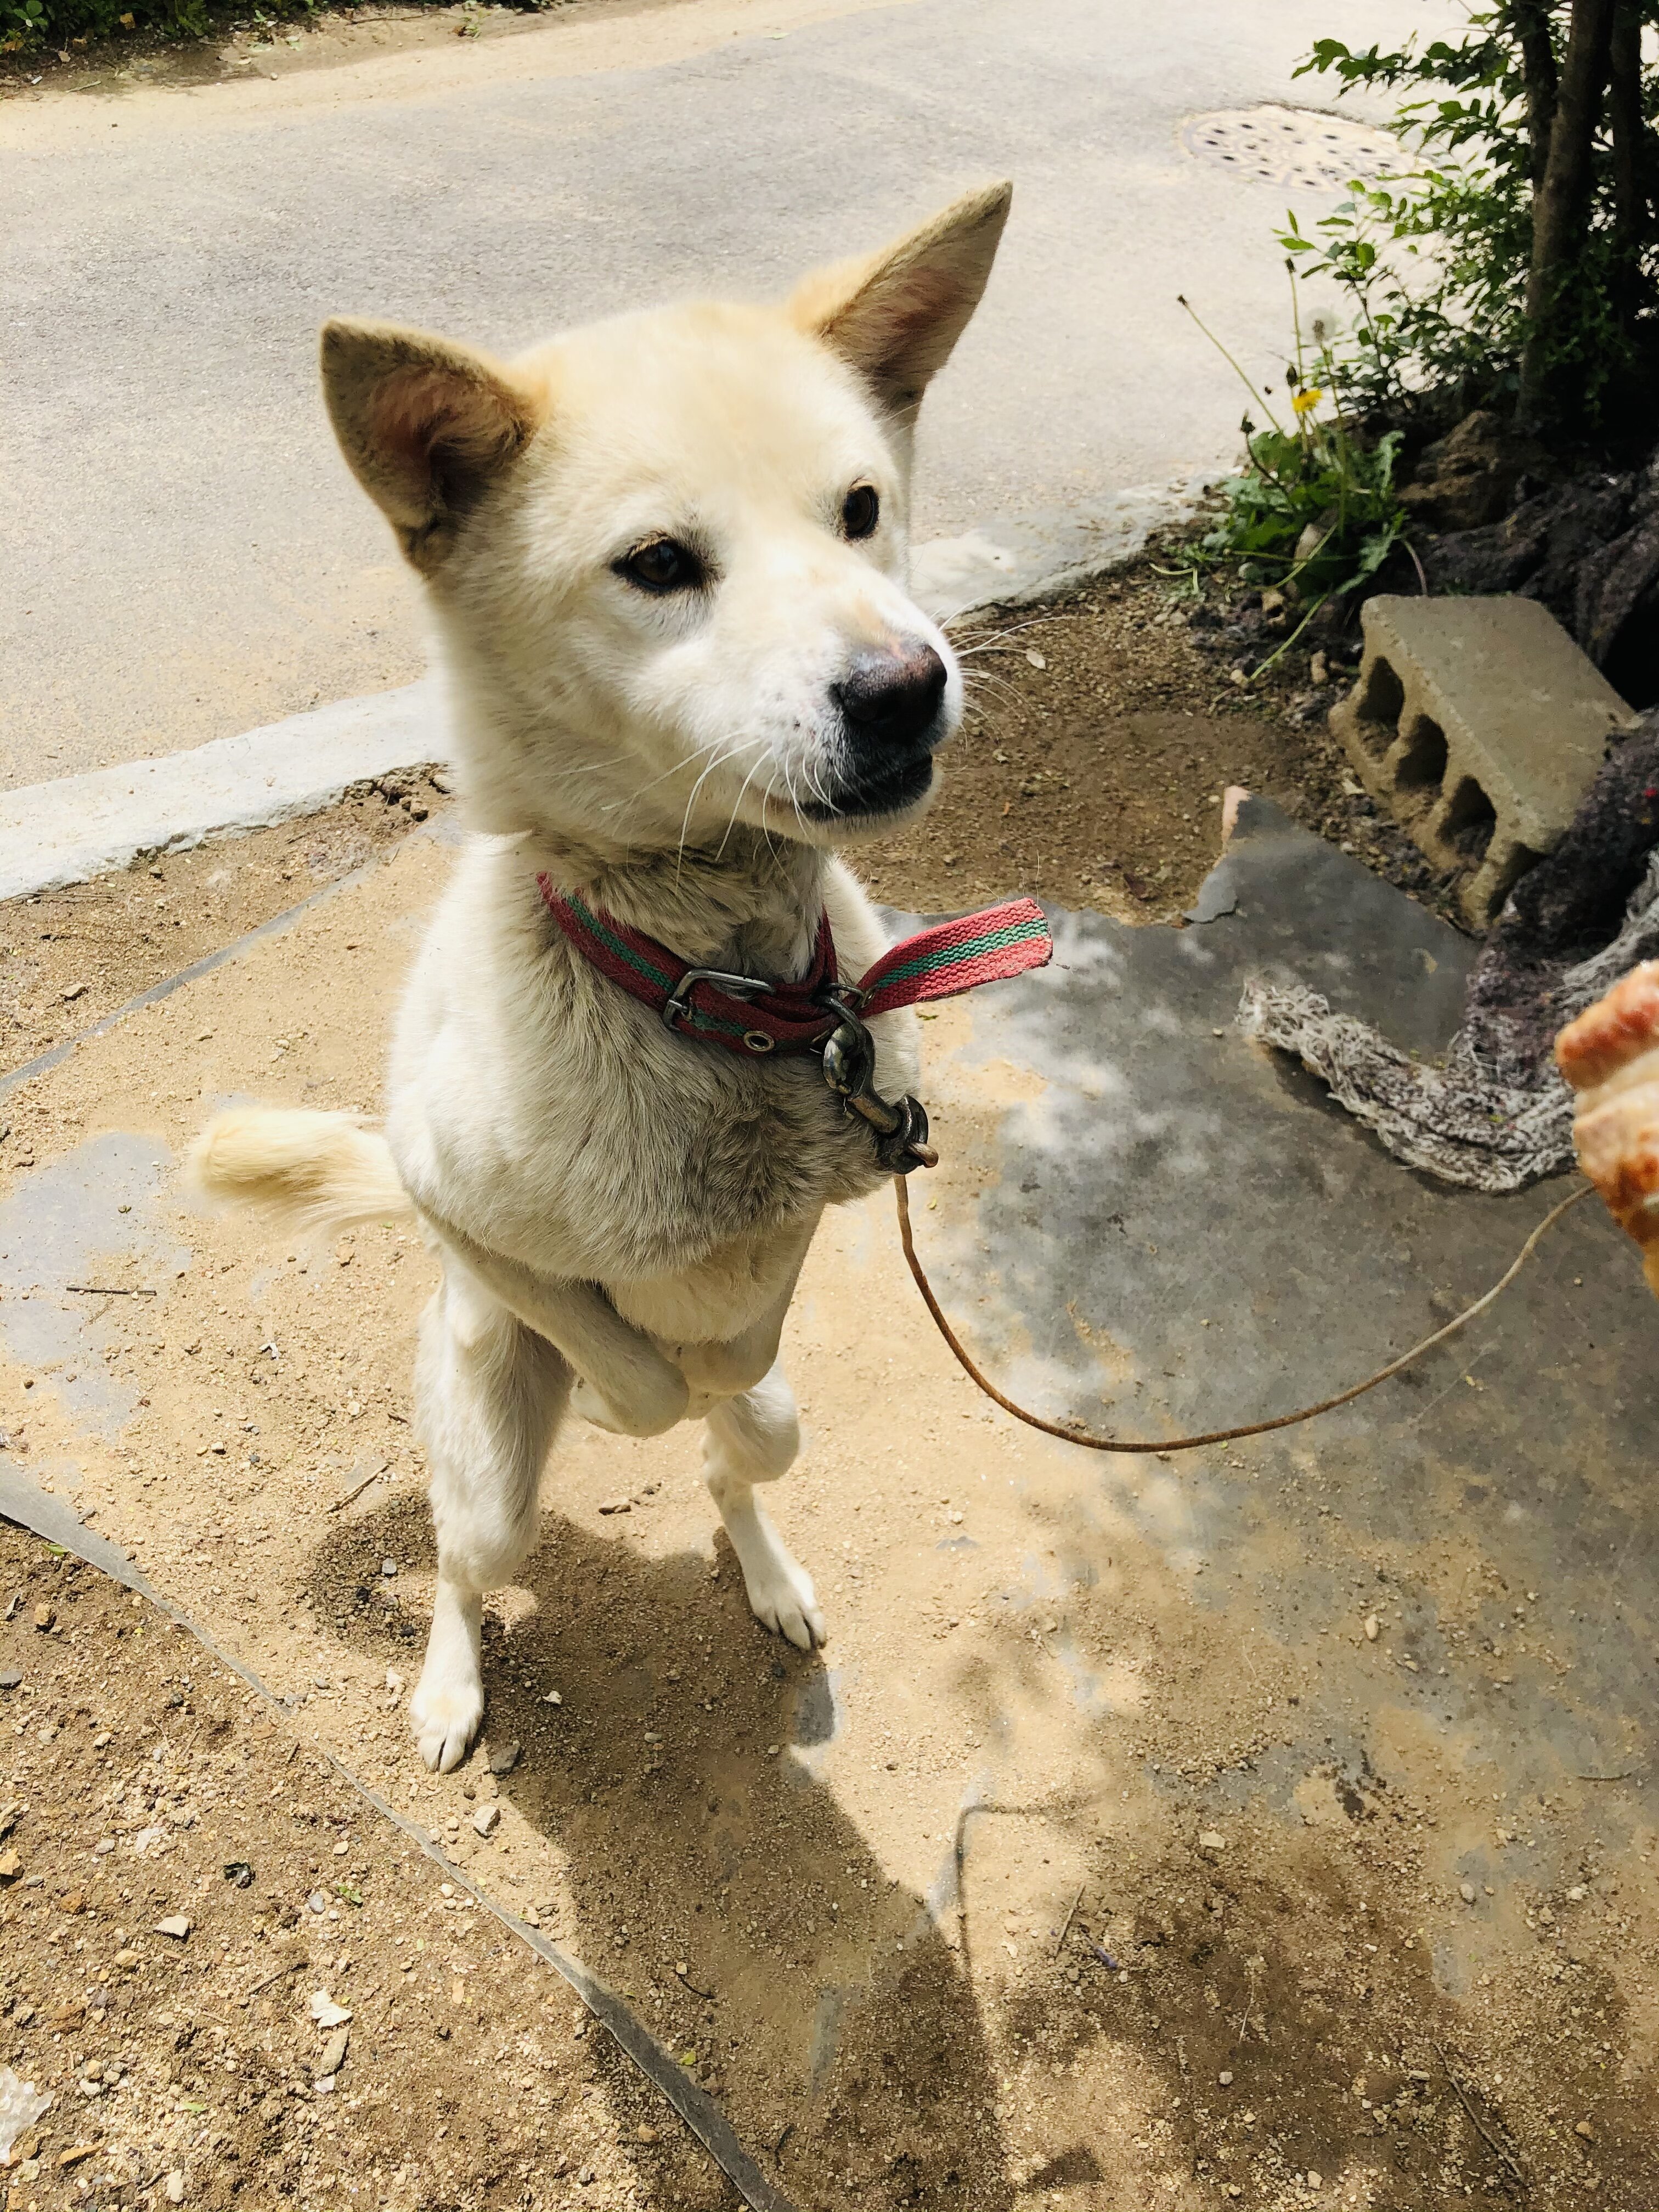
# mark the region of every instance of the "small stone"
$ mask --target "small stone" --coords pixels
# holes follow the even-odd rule
[[[1474,1885],[1466,1880],[1459,1884],[1459,1893],[1462,1900],[1468,1905],[1474,1905],[1476,1900],[1477,1893]]]
[[[489,1753],[489,1764],[490,1772],[499,1778],[509,1774],[516,1766],[522,1754],[522,1746],[516,1739]]]
[[[15,1880],[21,1870],[21,1863],[18,1851],[14,1846],[0,1852],[0,1882],[9,1882]]]
[[[555,1688],[545,1693],[543,1701],[555,1706],[562,1706],[563,1701],[561,1693]]]
[[[1568,1900],[1576,1903],[1583,1901],[1587,1894],[1587,1888],[1583,1885],[1575,1885],[1568,1888],[1565,1893]]]
[[[1224,2069],[1218,2074],[1218,2078],[1219,2085],[1224,2087],[1232,2086],[1234,2076],[1231,2071]]]
[[[322,1891],[317,1890],[311,1893],[307,1899],[308,1909],[314,1914],[320,1915],[326,1911],[327,1905],[327,1898]]]
[[[99,1751],[106,1748],[112,1740],[112,1731],[106,1729],[97,1732],[93,1740],[93,1748]]]
[[[602,1516],[621,1515],[631,1512],[633,1501],[629,1498],[623,1497],[601,1503],[599,1509]]]
[[[23,1679],[22,1670],[16,1667],[8,1667],[0,1670],[0,1689],[10,1690],[20,1686]]]
[[[481,1838],[489,1838],[499,1823],[501,1816],[499,1805],[489,1803],[479,1807],[471,1817],[471,1826]]]
[[[335,2002],[326,1990],[319,1989],[313,1993],[308,2006],[310,2018],[325,2030],[337,2029],[349,2023],[353,2016],[350,2010]]]
[[[313,2078],[319,2083],[325,2080],[331,2081],[345,2062],[349,2039],[349,2029],[342,2027],[329,2037],[324,2046],[316,2065]]]
[[[1306,2182],[1309,2188],[1317,2190],[1322,2186],[1322,2177],[1317,2170],[1310,2168],[1307,2172]]]
[[[41,1603],[34,1607],[33,1613],[33,1622],[36,1630],[42,1632],[49,1632],[54,1625],[55,1614],[53,1607],[48,1604]]]
[[[1212,1855],[1222,1853],[1227,1847],[1226,1838],[1220,1832],[1212,1829],[1200,1832],[1198,1840],[1198,1846],[1200,1850]]]
[[[125,1948],[117,1952],[114,1961],[117,1967],[125,1970],[131,1970],[139,1964],[139,1954],[135,1951]]]
[[[398,1572],[398,1565],[394,1559],[387,1558],[382,1560],[380,1569],[382,1576],[388,1578],[395,1577]]]
[[[1588,2141],[1594,2139],[1594,2130],[1589,2122],[1586,2119],[1582,2119],[1575,2124],[1574,2134],[1583,2139]]]
[[[155,1924],[155,1932],[180,1942],[185,1941],[190,1934],[192,1923],[188,1917],[182,1915],[167,1916]]]
[[[636,2138],[641,2144],[655,2144],[659,2139],[659,2130],[647,2124],[641,2124],[637,2130]]]
[[[1373,1614],[1366,1617],[1364,1625],[1364,1632],[1367,1641],[1374,1643],[1377,1640],[1380,1634],[1380,1625],[1377,1616]]]
[[[185,2177],[182,2171],[175,2169],[167,2174],[163,2185],[163,2191],[167,2203],[177,2205],[185,2202],[186,2191]]]

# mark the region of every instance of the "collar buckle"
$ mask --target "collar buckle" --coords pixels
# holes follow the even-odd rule
[[[732,996],[746,999],[765,994],[772,987],[767,981],[704,968],[688,968],[669,994],[661,1010],[661,1018],[667,1028],[675,1031],[692,1011],[689,995],[696,984],[706,981]]]

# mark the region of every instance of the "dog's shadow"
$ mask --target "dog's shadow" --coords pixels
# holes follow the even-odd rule
[[[1014,2203],[981,2024],[962,1962],[920,1896],[890,1880],[841,1806],[791,1748],[826,1744],[836,1725],[832,1679],[817,1656],[797,1654],[754,1622],[722,1534],[718,1579],[695,1553],[648,1559],[626,1540],[604,1540],[549,1511],[520,1584],[536,1601],[511,1626],[486,1616],[486,1732],[465,1774],[486,1776],[489,1754],[516,1741],[522,1752],[498,1789],[560,1851],[574,1909],[547,1932],[629,2001],[652,2033],[682,2059],[695,2050],[698,2073],[755,2155],[805,2201],[931,2204],[997,2212]],[[414,1676],[427,1622],[410,1607],[387,1606],[378,1587],[382,1557],[430,1568],[434,1552],[425,1501],[410,1497],[335,1532],[311,1563],[313,1601],[343,1641]],[[601,2047],[620,2081],[632,2071],[605,2038]],[[637,2151],[643,2172],[662,2180],[657,2151]],[[523,1902],[491,1872],[497,1895]]]

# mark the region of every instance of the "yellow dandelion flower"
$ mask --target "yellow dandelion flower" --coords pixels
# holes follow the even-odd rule
[[[1316,388],[1309,388],[1293,394],[1291,403],[1295,413],[1299,416],[1306,415],[1316,408],[1324,398],[1322,391]]]

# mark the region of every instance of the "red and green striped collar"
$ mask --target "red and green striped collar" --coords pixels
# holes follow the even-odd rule
[[[607,978],[685,1035],[744,1054],[817,1050],[841,1024],[848,1007],[864,1020],[896,1009],[952,995],[1047,964],[1054,949],[1048,925],[1036,901],[1023,898],[935,926],[903,939],[882,957],[855,985],[841,981],[828,914],[821,915],[811,965],[800,981],[780,983],[696,967],[656,941],[554,887],[544,874],[538,884],[550,914],[573,946]]]

